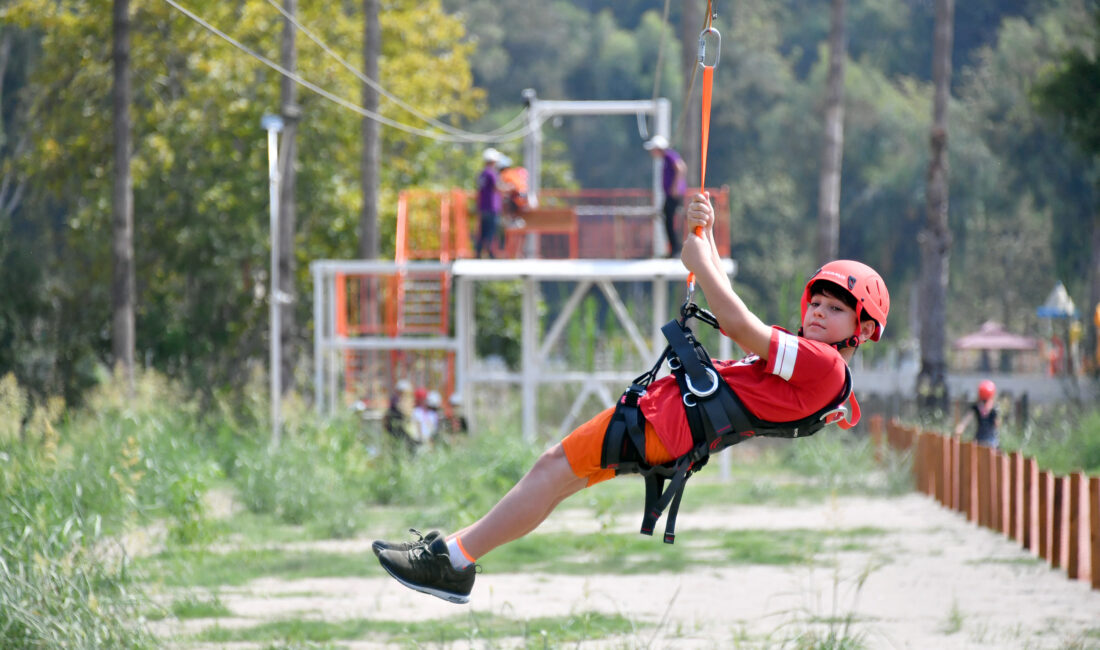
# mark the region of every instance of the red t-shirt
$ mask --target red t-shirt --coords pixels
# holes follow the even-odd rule
[[[772,330],[769,348],[769,358],[765,364],[755,353],[737,361],[714,361],[715,368],[752,414],[765,421],[778,422],[794,421],[813,414],[835,400],[844,388],[846,377],[846,364],[836,349],[829,345],[797,336],[775,325]],[[653,424],[656,433],[668,451],[677,458],[694,447],[679,388],[673,376],[669,375],[650,384],[646,393],[638,402],[647,421]]]

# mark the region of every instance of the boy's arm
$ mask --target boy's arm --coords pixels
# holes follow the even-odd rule
[[[720,264],[713,238],[713,210],[706,195],[696,193],[687,211],[687,223],[688,229],[682,253],[682,260],[687,268],[695,274],[696,282],[706,296],[709,307],[716,317],[724,333],[736,342],[746,352],[754,353],[767,361],[772,329],[751,312],[734,290]],[[702,235],[695,235],[695,226],[702,226]]]

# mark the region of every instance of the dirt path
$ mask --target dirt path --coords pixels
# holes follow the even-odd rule
[[[490,555],[467,606],[459,606],[408,590],[388,578],[361,579],[257,580],[241,590],[223,590],[220,597],[238,618],[219,620],[221,626],[255,625],[263,620],[293,617],[326,619],[359,618],[418,621],[459,615],[468,609],[523,619],[591,611],[618,613],[636,621],[661,625],[624,637],[581,647],[650,647],[661,648],[776,647],[805,630],[842,630],[838,620],[854,615],[853,629],[870,648],[1100,648],[1100,591],[1091,591],[1087,583],[1069,581],[1063,572],[1029,560],[1016,543],[966,522],[923,496],[912,495],[893,499],[844,498],[829,504],[797,508],[741,506],[682,513],[677,527],[680,545],[696,530],[818,528],[824,531],[874,526],[890,533],[860,537],[861,551],[835,551],[836,568],[796,566],[722,565],[675,574],[575,576],[494,572]],[[588,512],[565,509],[551,517],[540,530],[594,532],[597,524]],[[369,539],[309,546],[332,551],[369,552]],[[360,650],[386,647],[366,642],[340,644]],[[194,621],[170,626],[176,632],[205,623]],[[636,522],[623,520],[622,529],[633,532]]]

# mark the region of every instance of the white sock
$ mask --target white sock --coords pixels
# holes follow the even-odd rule
[[[448,549],[450,561],[453,567],[459,570],[464,569],[474,562],[469,560],[462,548],[458,537],[454,536],[447,540]]]

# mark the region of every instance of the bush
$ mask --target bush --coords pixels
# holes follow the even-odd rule
[[[1079,411],[1065,405],[1036,409],[1030,424],[1018,435],[1007,433],[1002,429],[1002,447],[1009,449],[1018,449],[1025,454],[1034,456],[1040,467],[1059,474],[1081,471],[1090,474],[1100,474],[1100,409],[1095,408]]]
[[[0,552],[0,647],[152,648],[138,612],[141,590],[132,582],[126,553],[115,539],[128,529],[155,519],[166,519],[172,541],[193,544],[210,538],[202,498],[220,469],[213,461],[197,406],[180,397],[180,390],[154,374],[138,376],[133,397],[123,390],[124,382],[109,378],[89,396],[86,408],[69,412],[58,399],[32,406],[11,375],[0,381]]]

